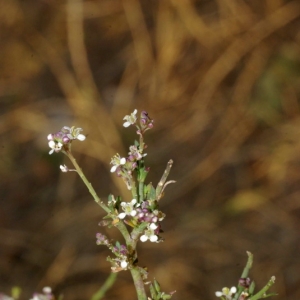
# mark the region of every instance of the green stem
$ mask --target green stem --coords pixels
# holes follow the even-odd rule
[[[241,275],[241,278],[247,278],[253,263],[253,254],[251,252],[247,251],[248,259],[245,267]],[[238,290],[233,299],[234,300],[240,299],[239,298],[240,296],[244,289],[245,288],[239,285],[238,286]]]
[[[144,183],[145,182],[141,181],[139,183],[139,203],[142,203],[144,200]]]
[[[138,298],[138,300],[147,300],[147,297],[145,289],[143,280],[138,266],[136,266],[131,269],[130,270],[134,283]]]
[[[253,300],[256,300],[268,297],[268,295],[266,295],[267,290],[275,283],[275,276],[272,276],[270,280],[269,281],[266,286],[265,286],[256,294],[249,299]]]
[[[122,221],[121,221],[117,223],[116,226],[119,230],[123,236],[126,242],[126,245],[131,245],[131,242],[132,240],[129,233],[127,228]]]
[[[142,133],[138,136],[140,136],[139,143],[139,148],[141,152],[141,154],[144,150],[144,145],[143,136],[143,132],[140,132]]]
[[[241,278],[247,278],[250,270],[252,266],[253,262],[253,254],[251,252],[247,251],[248,258],[247,263],[242,273]]]
[[[117,277],[118,273],[110,273],[110,274],[104,283],[100,288],[91,298],[91,300],[99,300],[103,298],[106,293],[113,285],[114,284]]]
[[[133,198],[133,199],[137,199],[135,200],[139,201],[137,191],[136,184],[134,180],[132,180],[131,185],[132,189],[131,190]]]
[[[93,197],[96,203],[100,206],[108,213],[110,213],[110,209],[108,208],[98,196],[96,192],[89,181],[87,179],[82,171],[82,170],[77,163],[76,159],[75,159],[70,150],[69,151],[65,151],[65,153],[71,161],[73,164],[77,172],[87,187],[90,193]]]

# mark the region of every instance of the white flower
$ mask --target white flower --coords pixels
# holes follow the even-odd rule
[[[73,125],[71,128],[67,126],[65,126],[60,130],[64,133],[65,133],[70,140],[79,139],[77,140],[84,141],[86,138],[86,136],[82,134],[79,133],[84,130],[81,128],[75,128]]]
[[[63,145],[62,143],[58,142],[56,143],[55,141],[51,140],[50,140],[48,144],[49,146],[52,150],[49,151],[49,154],[52,154],[55,150],[55,152],[59,152],[61,149]]]
[[[134,216],[137,214],[137,210],[136,212],[135,207],[137,207],[141,204],[137,204],[136,205],[137,201],[136,199],[132,199],[132,201],[128,203],[124,202],[121,203],[122,208],[124,212],[121,213],[117,216],[121,219],[123,219],[127,216],[125,215]]]
[[[126,260],[122,260],[124,261],[121,261],[120,266],[124,269],[126,269],[128,265],[128,262]]]
[[[130,152],[129,153],[128,152],[129,156],[133,156],[136,160],[140,160],[147,155],[146,153],[144,154],[141,153],[142,150],[138,149],[138,147],[134,145],[133,145],[129,147]]]
[[[231,300],[232,299],[232,295],[236,293],[237,290],[236,287],[232,286],[234,287],[230,287],[232,288],[230,289],[226,287],[223,288],[221,293],[221,291],[214,292],[217,297],[221,297],[226,296],[224,297],[228,300]]]
[[[125,157],[121,158],[119,154],[116,154],[111,160],[111,164],[113,165],[110,171],[111,173],[112,171],[112,173],[116,171],[119,166],[122,165],[126,164],[126,159]]]
[[[65,165],[60,165],[60,168],[62,172],[68,172],[69,170],[67,166]]]
[[[141,236],[140,239],[142,242],[146,242],[148,239],[152,242],[156,242],[158,241],[158,237],[155,233],[155,230],[159,227],[154,223],[150,223],[152,224],[148,224],[147,228],[144,233],[145,234]]]
[[[131,125],[135,124],[137,119],[136,114],[137,114],[137,110],[135,109],[131,115],[127,115],[122,119],[127,121],[123,123],[124,128],[125,127],[129,127]]]

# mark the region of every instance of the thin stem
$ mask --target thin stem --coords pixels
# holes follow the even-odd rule
[[[132,188],[131,189],[132,195],[134,199],[138,200],[138,196],[136,184],[134,180],[132,180],[131,185]]]
[[[247,278],[250,270],[252,266],[253,262],[253,254],[251,252],[247,251],[248,259],[245,267],[241,275],[241,278]],[[243,287],[239,285],[238,288],[238,290],[233,299],[233,300],[237,300],[240,296],[244,289]]]
[[[132,240],[129,233],[127,228],[124,224],[123,222],[118,222],[116,225],[116,226],[119,230],[123,236],[126,242],[126,245],[131,245],[131,242]]]
[[[116,280],[118,273],[110,273],[110,274],[104,283],[100,288],[91,298],[91,300],[98,300],[102,299],[108,290],[112,287]]]
[[[141,154],[144,150],[144,146],[143,133],[141,132],[140,131],[139,138],[140,136],[139,141],[139,149],[141,152]]]
[[[247,263],[242,273],[241,278],[247,278],[250,270],[252,266],[253,262],[253,254],[251,252],[247,251],[248,258]]]
[[[272,276],[268,283],[261,289],[258,293],[251,297],[251,300],[256,300],[268,297],[268,295],[266,295],[267,290],[275,283],[275,276]]]
[[[163,190],[168,176],[172,167],[173,163],[173,160],[169,160],[169,161],[162,177],[157,186],[156,190],[156,194],[158,201],[162,196]],[[170,181],[173,182],[175,181]]]
[[[77,163],[76,159],[75,159],[70,150],[66,151],[65,152],[65,153],[69,158],[73,164],[77,172],[87,187],[90,193],[93,197],[96,203],[100,206],[108,213],[110,213],[110,210],[103,202],[98,196],[91,184],[85,176],[81,169]]]

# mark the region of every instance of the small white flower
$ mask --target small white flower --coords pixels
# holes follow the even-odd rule
[[[60,165],[60,168],[62,172],[68,172],[69,170],[67,166],[65,165]]]
[[[226,296],[224,297],[228,300],[231,300],[232,299],[232,295],[236,293],[237,290],[236,287],[232,286],[234,287],[230,287],[232,288],[230,289],[226,287],[222,288],[222,292],[220,291],[215,292],[215,294],[217,297],[221,297]]]
[[[116,154],[111,160],[111,164],[113,165],[110,171],[111,173],[115,172],[120,165],[125,165],[126,163],[126,159],[125,157],[121,158],[119,154]]]
[[[129,127],[131,125],[135,124],[137,119],[136,115],[137,113],[137,109],[135,109],[131,115],[127,115],[122,119],[127,121],[123,123],[124,128],[125,127]]]
[[[57,143],[55,142],[56,141],[50,140],[48,144],[51,149],[49,152],[49,154],[52,154],[55,150],[55,152],[59,152],[61,149],[63,145],[62,143],[58,142]]]
[[[79,133],[84,130],[81,128],[75,128],[73,125],[71,128],[67,126],[64,126],[61,131],[67,135],[67,137],[71,140],[77,139],[81,141],[84,141],[86,138],[86,136],[82,134]]]
[[[149,227],[151,230],[154,230],[158,228],[158,227],[155,223],[151,223]]]
[[[132,199],[132,201],[128,203],[124,202],[121,203],[122,209],[124,212],[121,213],[117,216],[121,219],[124,219],[127,215],[131,216],[135,216],[137,213],[138,212],[134,209],[140,205],[141,204],[137,204],[136,205],[137,201],[136,199]]]
[[[124,261],[121,261],[120,266],[124,269],[126,269],[128,265],[128,262],[126,260],[122,260]]]
[[[156,242],[158,241],[158,237],[155,232],[155,230],[159,227],[154,223],[150,223],[152,224],[148,224],[147,229],[144,231],[144,235],[141,236],[140,239],[142,242],[147,242],[145,241],[150,240],[152,242]]]
[[[130,152],[128,154],[134,158],[136,159],[134,160],[140,160],[148,154],[144,153],[146,154],[142,154],[140,149],[138,149],[138,147],[134,145],[133,145],[129,147]]]

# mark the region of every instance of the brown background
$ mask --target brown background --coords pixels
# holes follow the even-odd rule
[[[76,142],[73,148],[78,161],[101,197],[105,199],[110,192],[123,195],[126,200],[132,199],[121,180],[109,172],[111,157],[117,152],[125,156],[135,136],[134,128],[122,128],[122,118],[135,109],[146,110],[155,121],[155,127],[147,136],[148,151],[147,164],[152,167],[148,181],[158,182],[168,160],[172,157],[174,164],[170,178],[178,182],[168,187],[161,208],[168,215],[163,223],[165,244],[145,243],[139,247],[141,265],[149,266],[149,279],[157,278],[165,291],[178,290],[173,299],[215,299],[214,292],[225,286],[235,285],[246,261],[246,250],[254,252],[255,260],[251,276],[261,288],[273,274],[277,279],[272,291],[278,291],[280,299],[300,300],[300,219],[300,2],[279,0],[198,0],[100,0],[96,1],[68,0],[0,0],[0,106],[1,110],[0,125],[0,290],[8,294],[13,284],[22,287],[24,299],[47,284],[58,294],[63,293],[66,300],[89,299],[105,279],[109,271],[107,260],[108,250],[95,244],[95,234],[101,230],[114,239],[120,237],[115,230],[100,229],[97,225],[104,214],[94,202],[83,184],[75,173],[61,173],[58,166],[62,163],[71,164],[60,154],[48,155],[47,134],[58,130],[64,125],[82,127],[88,136],[84,143]],[[107,295],[106,299],[136,299],[128,272],[121,272],[115,286]]]

